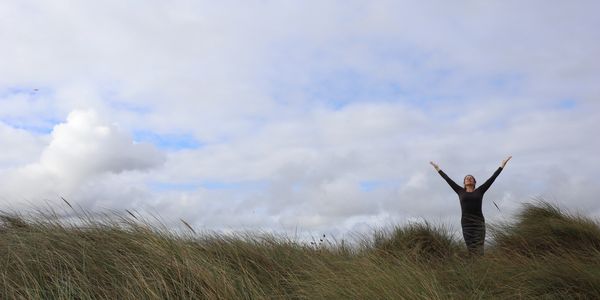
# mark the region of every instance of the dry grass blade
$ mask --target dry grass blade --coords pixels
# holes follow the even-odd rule
[[[191,230],[193,234],[196,234],[196,232],[192,227],[192,226],[185,221],[186,220],[180,219],[181,222],[189,229],[190,229],[190,232]]]
[[[61,196],[60,198],[72,209],[74,209],[72,205],[63,197]]]
[[[136,220],[138,220],[138,219],[132,212],[127,209],[125,209],[126,212]]]

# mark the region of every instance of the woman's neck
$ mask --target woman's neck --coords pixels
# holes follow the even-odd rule
[[[467,192],[472,192],[474,191],[474,187],[472,186],[466,186],[465,189]]]

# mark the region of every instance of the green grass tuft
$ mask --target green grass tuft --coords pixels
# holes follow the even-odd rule
[[[442,227],[435,227],[428,223],[413,223],[403,227],[397,226],[390,230],[380,230],[375,232],[373,246],[376,251],[395,256],[406,256],[412,259],[426,261],[444,259],[458,254],[460,248],[459,243],[450,233],[449,231]]]
[[[498,249],[510,252],[516,252],[531,256],[537,256],[549,254],[576,253],[583,255],[590,254],[594,257],[600,249],[600,228],[597,222],[581,216],[569,214],[561,211],[558,207],[546,202],[541,201],[535,204],[526,204],[523,209],[517,216],[517,221],[513,224],[506,224],[498,226],[493,232],[495,245]]]

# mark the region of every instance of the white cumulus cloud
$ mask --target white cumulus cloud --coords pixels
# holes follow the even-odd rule
[[[165,156],[151,144],[136,143],[129,134],[113,124],[107,124],[94,110],[75,110],[68,115],[66,122],[55,126],[50,136],[50,143],[44,148],[38,161],[4,173],[7,178],[0,187],[5,197],[26,199],[35,202],[42,198],[52,198],[58,195],[70,196],[86,184],[102,175],[109,174],[116,174],[128,171],[144,171],[159,166],[165,162]]]

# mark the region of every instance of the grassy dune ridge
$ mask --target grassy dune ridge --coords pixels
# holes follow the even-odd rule
[[[0,279],[2,283],[0,298],[5,299],[204,299],[259,299],[263,298],[324,299],[405,299],[554,298],[600,298],[600,226],[595,220],[567,213],[546,202],[525,205],[512,223],[488,226],[493,241],[482,258],[467,258],[464,245],[443,228],[424,223],[378,230],[357,245],[349,246],[343,243],[304,243],[280,236],[246,233],[227,235],[212,233],[198,233],[174,234],[162,226],[155,226],[132,215],[93,217],[88,213],[80,212],[76,225],[63,221],[51,212],[28,217],[5,213],[0,214]]]

